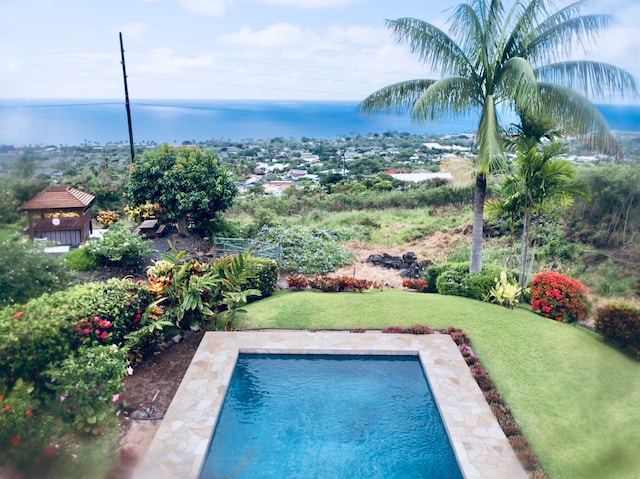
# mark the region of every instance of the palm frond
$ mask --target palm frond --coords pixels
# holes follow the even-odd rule
[[[452,74],[466,76],[472,72],[472,67],[467,58],[464,51],[445,32],[431,24],[415,18],[402,18],[395,20],[387,20],[386,24],[392,31],[397,43],[402,44],[407,44],[412,54],[417,54],[420,60],[432,69],[440,72],[444,76]]]
[[[536,36],[526,46],[526,50],[521,52],[535,63],[542,64],[557,61],[568,56],[577,43],[587,50],[587,42],[591,41],[604,30],[614,24],[613,16],[598,14],[600,15],[585,15],[577,17],[558,23],[551,21],[543,22],[536,30]],[[556,19],[553,15],[550,19]]]
[[[588,95],[602,95],[607,96],[617,94],[634,96],[638,94],[635,78],[631,74],[620,68],[607,63],[583,60],[585,61],[572,61],[549,64],[539,67],[535,71],[539,81],[556,83],[564,85]]]
[[[468,113],[471,107],[482,105],[478,100],[478,93],[475,89],[476,84],[472,80],[461,77],[449,77],[432,83],[417,100],[411,113],[412,118],[417,121],[423,123],[434,120],[453,115],[454,116],[464,113]]]
[[[528,110],[536,103],[538,91],[537,87],[536,76],[528,61],[523,58],[517,57],[509,59],[498,73],[496,80],[496,88],[498,88],[503,92],[502,97],[509,99],[514,102],[517,110]]]
[[[586,141],[589,146],[610,155],[622,158],[622,152],[616,140],[612,134],[605,118],[595,106],[584,96],[568,87],[552,83],[538,83],[540,100],[539,107],[546,117],[550,118],[560,124],[570,134]]]
[[[369,114],[376,112],[389,112],[393,111],[400,114],[406,113],[412,111],[416,102],[424,93],[437,80],[429,79],[417,79],[397,83],[386,86],[378,90],[367,97],[361,102],[359,108],[362,113]]]
[[[510,58],[518,56],[523,56],[525,50],[524,45],[528,45],[537,26],[537,19],[541,14],[546,12],[546,0],[531,0],[523,9],[519,16],[513,18],[519,11],[518,7],[522,7],[521,2],[515,2],[509,15],[513,22],[507,23],[514,25],[509,29],[510,33],[502,49],[503,56],[502,61],[504,62]]]

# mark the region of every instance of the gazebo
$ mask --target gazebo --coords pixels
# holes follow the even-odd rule
[[[91,210],[95,197],[85,192],[67,186],[51,186],[18,208],[28,213],[28,224],[27,231],[31,239],[47,239],[63,245],[77,246],[84,243],[89,237],[92,231],[91,222]]]

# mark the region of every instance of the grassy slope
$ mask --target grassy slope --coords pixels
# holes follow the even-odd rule
[[[372,291],[360,294],[339,293],[331,294],[311,292],[281,293],[249,305],[243,328],[342,329],[359,328],[380,329],[391,324],[406,325],[418,323],[440,328],[452,325],[464,329],[470,336],[474,349],[497,385],[551,478],[623,478],[640,477],[640,407],[640,364],[603,343],[597,335],[574,325],[559,324],[522,309],[513,311],[496,306],[462,298],[402,291]]]

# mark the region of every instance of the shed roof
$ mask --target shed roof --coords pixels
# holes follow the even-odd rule
[[[91,205],[96,197],[87,193],[70,187],[62,186],[54,186],[48,188],[30,200],[21,205],[19,209],[24,210],[37,210],[60,209],[83,208]]]

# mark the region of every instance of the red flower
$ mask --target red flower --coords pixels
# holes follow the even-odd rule
[[[10,410],[10,406],[9,405],[5,405],[3,409],[3,410],[5,413],[9,411]]]
[[[15,436],[10,439],[11,446],[17,447],[18,446],[20,442],[20,438],[16,436]]]
[[[28,416],[32,416],[33,414],[32,410],[30,409],[26,409],[25,414]]]
[[[53,447],[51,446],[47,446],[44,451],[44,456],[47,457],[51,457],[53,454]]]
[[[24,315],[24,311],[17,311],[13,316],[14,319],[19,319]]]

